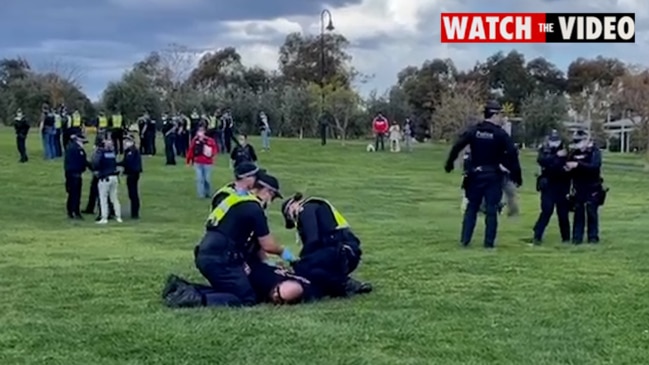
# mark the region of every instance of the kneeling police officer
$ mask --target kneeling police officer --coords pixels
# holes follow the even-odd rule
[[[302,249],[299,256],[300,260],[294,263],[293,268],[296,274],[307,278],[324,291],[326,295],[336,297],[347,296],[360,293],[367,293],[373,291],[370,283],[362,283],[348,276],[358,267],[362,256],[361,243],[357,236],[352,232],[347,221],[331,203],[324,199],[313,197],[305,197],[299,192],[282,204],[282,212],[287,230],[296,228],[302,244]]]
[[[460,241],[464,247],[470,244],[473,235],[480,206],[484,199],[485,205],[485,231],[484,246],[489,249],[494,247],[497,231],[499,206],[503,193],[503,181],[504,173],[501,165],[509,172],[511,181],[520,187],[522,183],[522,175],[517,150],[510,136],[500,126],[502,120],[500,103],[489,101],[485,108],[483,121],[467,129],[452,147],[444,167],[446,172],[450,173],[454,168],[454,162],[462,150],[468,145],[471,149],[472,169],[467,175],[465,185],[465,191],[468,202],[465,210]]]
[[[281,256],[284,261],[295,261],[292,253],[278,244],[270,232],[263,206],[281,197],[278,179],[266,173],[260,173],[255,184],[254,193],[242,191],[229,194],[222,194],[223,198],[208,217],[205,235],[195,249],[195,265],[216,292],[209,296],[204,296],[192,286],[177,280],[167,281],[163,295],[168,306],[175,307],[216,306],[248,306],[256,304],[257,297],[245,271],[244,250],[251,236],[257,237],[261,247],[265,252]]]
[[[587,238],[589,243],[599,243],[599,216],[598,212],[599,206],[604,204],[607,192],[603,186],[603,181],[601,174],[602,157],[599,149],[584,132],[577,134],[573,140],[573,144],[565,167],[570,173],[572,179],[573,193],[572,197],[574,204],[574,214],[572,240],[574,244],[583,244],[584,234],[587,225]]]
[[[567,155],[567,151],[559,134],[556,130],[553,130],[539,150],[537,160],[541,171],[537,179],[537,184],[536,188],[540,195],[540,207],[541,211],[533,229],[533,238],[531,243],[537,245],[541,244],[545,230],[556,207],[556,212],[561,238],[564,243],[570,241],[570,229],[568,196],[570,192],[570,174],[566,171]]]

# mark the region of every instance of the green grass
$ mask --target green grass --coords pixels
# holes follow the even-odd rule
[[[445,175],[442,170],[445,149],[421,145],[413,154],[365,153],[363,143],[319,145],[315,141],[275,140],[272,153],[261,154],[262,164],[279,177],[285,193],[299,189],[327,197],[344,213],[363,242],[366,257],[355,276],[375,283],[376,292],[367,296],[294,307],[260,307],[241,310],[211,309],[173,311],[163,307],[158,298],[164,277],[172,271],[201,281],[193,266],[192,249],[201,234],[208,203],[195,198],[192,170],[182,166],[164,167],[162,157],[147,158],[141,184],[143,206],[142,221],[98,227],[90,220],[73,224],[65,219],[62,162],[42,162],[38,137],[29,136],[30,163],[18,164],[12,135],[5,129],[0,135],[0,364],[53,364],[78,365],[129,364],[319,365],[370,364],[374,365],[567,364],[649,364],[649,212],[647,192],[648,176],[635,171],[610,170],[606,176],[611,188],[609,203],[602,210],[602,242],[599,246],[561,247],[554,219],[550,224],[545,247],[531,248],[518,241],[529,236],[539,202],[533,189],[534,158],[526,154],[522,217],[502,220],[496,252],[481,249],[482,223],[478,228],[474,245],[468,250],[458,249],[459,215],[459,173]],[[269,216],[276,236],[296,250],[293,233],[282,229],[278,206],[273,206]],[[214,175],[215,187],[231,179],[223,159]],[[127,206],[126,191],[122,189],[122,203]],[[85,177],[84,204],[89,178]]]

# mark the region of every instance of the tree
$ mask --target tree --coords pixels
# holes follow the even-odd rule
[[[292,84],[309,83],[339,84],[344,87],[349,87],[357,74],[350,64],[352,57],[348,52],[349,42],[342,34],[325,34],[324,37],[303,35],[299,33],[290,33],[286,38],[279,51],[279,69],[286,81]],[[324,65],[321,60],[321,41],[324,42]],[[321,79],[321,66],[324,66],[324,80]]]
[[[546,58],[539,57],[527,62],[526,69],[533,83],[534,90],[538,93],[542,93],[561,94],[565,92],[567,88],[567,80],[566,80],[563,72],[557,68],[558,67],[545,59]]]
[[[244,76],[244,68],[241,62],[241,57],[234,47],[226,47],[226,48],[205,54],[199,61],[197,67],[191,71],[188,81],[188,85],[204,90],[212,90],[216,88],[230,84],[239,84]],[[249,78],[254,78],[255,71],[248,75]]]
[[[351,126],[350,124],[359,110],[361,99],[357,92],[346,86],[338,84],[329,84],[324,87],[325,100],[324,98],[324,108],[333,118],[334,124],[338,135],[343,141],[347,138],[349,130]],[[320,96],[323,90],[316,84],[311,84],[309,89],[312,96],[312,100],[317,100],[314,106],[317,106],[319,111],[323,106],[319,103],[322,103]]]
[[[398,77],[399,82],[398,85],[406,96],[413,111],[416,116],[422,119],[430,120],[431,116],[440,103],[441,96],[449,89],[449,85],[455,81],[458,72],[452,60],[448,59],[435,59],[426,62],[419,68],[408,67],[399,72]]]
[[[514,107],[514,112],[520,112],[521,102],[534,91],[535,81],[528,71],[526,64],[524,55],[516,51],[512,51],[506,55],[501,52],[494,54],[487,59],[484,65],[480,67],[486,74],[490,89],[499,91],[501,103],[511,103]]]
[[[465,83],[456,83],[450,86],[442,95],[437,109],[433,117],[434,118],[430,128],[433,139],[451,139],[460,131],[469,125],[479,120],[481,116],[481,110],[485,101],[482,97],[482,91],[478,85],[474,83],[467,82]]]
[[[625,108],[626,114],[632,117],[643,138],[645,151],[649,160],[649,69],[637,68],[626,71],[624,75],[617,78],[614,87],[616,87],[616,101],[620,103]]]
[[[523,135],[525,143],[535,145],[539,143],[541,139],[554,129],[558,130],[562,129],[562,123],[567,116],[568,106],[566,99],[563,95],[539,92],[529,96],[521,103],[521,115],[523,122]]]

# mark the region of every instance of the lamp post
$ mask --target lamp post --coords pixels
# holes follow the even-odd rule
[[[326,145],[326,124],[324,112],[325,94],[324,90],[325,82],[325,31],[334,31],[334,26],[332,20],[332,16],[330,10],[325,9],[321,12],[320,19],[321,26],[320,39],[320,83],[319,83],[321,95],[320,118],[321,116],[321,135],[322,145]],[[325,27],[325,20],[328,19],[327,25]]]

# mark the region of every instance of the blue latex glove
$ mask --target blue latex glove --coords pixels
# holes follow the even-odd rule
[[[297,261],[291,251],[287,248],[284,248],[284,249],[281,255],[282,260],[287,261],[285,262],[290,262]]]

